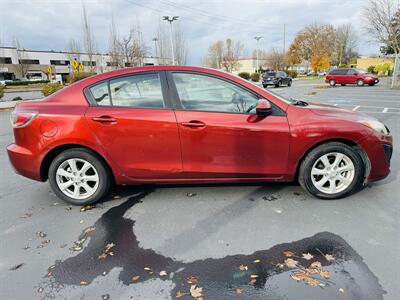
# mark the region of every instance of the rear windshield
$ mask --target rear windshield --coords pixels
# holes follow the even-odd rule
[[[276,72],[266,72],[264,76],[275,76],[276,74]]]

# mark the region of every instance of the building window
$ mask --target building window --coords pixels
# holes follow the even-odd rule
[[[39,60],[35,59],[20,59],[19,62],[19,64],[34,65],[34,64],[39,65],[39,63],[40,65]]]
[[[0,64],[12,64],[12,61],[11,57],[0,57]]]
[[[118,63],[116,62],[106,62],[106,66],[109,67],[117,67],[118,65]]]
[[[50,64],[52,65],[59,66],[65,66],[70,65],[70,61],[66,60],[50,60]]]
[[[92,66],[96,66],[96,62],[94,61],[89,62],[91,61],[84,61],[81,63],[85,66],[90,66],[90,65]]]

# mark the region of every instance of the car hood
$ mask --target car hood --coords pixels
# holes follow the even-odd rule
[[[319,103],[315,103],[309,102],[307,106],[308,109],[312,112],[318,115],[323,116],[341,119],[344,120],[354,121],[365,120],[377,120],[374,118],[361,113],[351,111],[351,110],[346,109],[337,107],[332,105],[328,105]]]

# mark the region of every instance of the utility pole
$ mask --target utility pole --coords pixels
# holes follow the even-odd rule
[[[158,39],[159,38],[155,37],[151,40],[154,41],[155,51],[155,57],[158,57],[157,50],[157,43]]]
[[[283,54],[285,54],[286,50],[286,24],[283,24]]]
[[[256,56],[256,72],[260,71],[259,70],[259,40],[264,37],[260,36],[256,36],[253,38],[257,41]]]
[[[171,46],[172,62],[174,66],[175,64],[174,52],[173,39],[173,30],[172,25],[173,21],[177,20],[180,17],[178,16],[163,16],[163,20],[165,20],[169,22],[170,24],[170,30]]]

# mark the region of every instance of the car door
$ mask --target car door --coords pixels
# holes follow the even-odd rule
[[[356,83],[357,77],[358,74],[356,70],[352,69],[348,69],[347,72],[346,79],[346,83],[348,84],[352,84]]]
[[[174,112],[169,103],[165,101],[166,85],[164,72],[148,72],[144,73],[133,73],[127,76],[117,77],[101,82],[86,89],[85,94],[90,100],[91,104],[86,113],[87,122],[111,159],[118,165],[125,175],[135,179],[157,179],[174,178],[182,172],[182,163],[180,149],[179,135]]]
[[[282,83],[285,85],[289,84],[288,83],[288,77],[286,73],[285,72],[281,72],[282,79]]]
[[[182,157],[184,174],[189,177],[206,179],[219,178],[278,178],[286,173],[289,145],[289,128],[285,112],[274,106],[272,115],[265,117],[256,117],[254,107],[260,97],[254,93],[230,81],[204,73],[188,72],[170,72],[168,78],[176,105],[175,111],[181,140]]]

